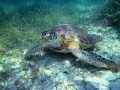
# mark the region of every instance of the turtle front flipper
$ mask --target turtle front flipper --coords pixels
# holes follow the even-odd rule
[[[39,50],[41,50],[47,47],[45,46],[47,45],[40,44],[38,44],[36,45],[27,52],[27,53],[23,56],[28,57],[34,53]]]
[[[85,51],[80,49],[71,49],[70,47],[70,49],[72,53],[73,54],[81,60],[88,63],[98,67],[102,67],[111,69],[112,71],[117,72],[118,71],[117,68],[117,64],[114,62],[106,59],[102,57],[101,56],[94,53]]]

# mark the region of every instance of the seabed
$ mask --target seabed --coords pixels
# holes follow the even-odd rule
[[[19,7],[15,8],[15,7],[12,3],[10,7],[3,4],[0,7],[3,10],[2,17],[4,13],[10,20],[3,21],[0,27],[0,90],[120,90],[120,72],[116,73],[109,70],[99,70],[99,68],[86,63],[81,61],[77,61],[77,58],[70,54],[66,54],[58,53],[50,50],[42,51],[44,52],[39,51],[30,57],[26,59],[24,58],[24,54],[31,48],[35,45],[41,42],[40,39],[40,35],[42,31],[49,30],[58,25],[63,24],[70,23],[68,24],[73,24],[85,30],[91,34],[96,34],[102,36],[103,40],[96,44],[96,45],[92,51],[108,59],[115,61],[120,60],[120,41],[118,37],[117,30],[109,26],[106,26],[100,23],[94,23],[94,20],[92,21],[91,17],[95,16],[93,11],[98,6],[90,5],[82,5],[78,3],[74,4],[69,3],[62,6],[62,9],[60,5],[51,3],[48,1],[45,2],[43,1],[40,7],[35,7],[41,9],[37,9],[32,10],[28,8],[33,8],[34,4],[33,2],[25,4],[23,4]],[[92,72],[97,69],[98,71]],[[12,14],[14,16],[8,16]],[[99,8],[101,7],[103,6],[99,6]]]

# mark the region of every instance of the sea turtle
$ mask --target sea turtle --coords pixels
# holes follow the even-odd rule
[[[89,48],[93,46],[102,39],[101,38],[101,37],[97,35],[90,35],[84,30],[80,28],[70,24],[66,24],[62,25],[55,27],[52,29],[47,31],[43,31],[42,34],[42,43],[35,46],[31,49],[25,54],[25,57],[28,57],[33,53],[40,49],[42,50],[43,49],[47,47],[57,52],[68,53],[70,52],[71,53],[78,58],[83,61],[96,66],[99,67],[109,68],[110,69],[116,71],[117,69],[117,64],[114,62],[106,59],[101,56],[96,54],[92,52],[85,51],[85,49]]]

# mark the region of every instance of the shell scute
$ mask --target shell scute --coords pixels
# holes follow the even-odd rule
[[[63,37],[61,38],[66,39],[66,35],[65,34],[61,34],[60,37]]]
[[[72,35],[70,34],[69,33],[68,38],[74,40],[76,38]]]
[[[80,43],[82,43],[88,45],[92,45],[96,43],[95,41],[94,43],[94,39],[90,36],[92,35],[90,35],[84,30],[80,28],[70,24],[66,24],[64,25],[58,26],[52,29],[52,30],[56,32],[58,36],[59,36],[66,40],[71,40],[76,41]]]

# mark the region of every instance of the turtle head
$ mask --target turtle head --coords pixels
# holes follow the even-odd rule
[[[51,30],[50,31],[46,31],[42,32],[42,41],[45,42],[53,42],[57,40],[57,36],[56,32],[55,32]]]

